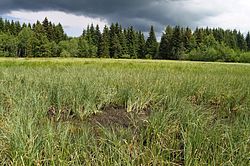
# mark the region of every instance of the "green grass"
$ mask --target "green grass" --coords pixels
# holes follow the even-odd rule
[[[191,165],[250,165],[250,65],[242,64],[209,63],[164,61],[136,60],[84,59],[15,59],[1,58],[0,63],[0,165]],[[91,121],[96,114],[100,115],[102,108],[114,105],[124,108],[133,115],[129,126],[101,124]],[[59,112],[53,120],[47,116],[48,112],[51,107],[61,111],[66,110],[72,111],[76,117],[72,118],[68,117],[61,121]],[[151,114],[144,119],[140,116],[146,109],[151,110]]]

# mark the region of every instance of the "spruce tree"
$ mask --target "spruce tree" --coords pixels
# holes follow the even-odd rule
[[[116,22],[114,30],[115,30],[115,34],[119,35],[120,31],[121,31],[120,26],[118,22]]]
[[[247,49],[247,43],[245,39],[243,34],[241,34],[240,30],[237,34],[237,42],[238,48],[242,51],[248,50]]]
[[[50,54],[50,48],[48,48],[49,44],[49,41],[46,35],[46,32],[43,25],[42,25],[38,20],[35,26],[33,32],[34,30],[35,40],[33,41],[34,45],[33,53],[35,57],[45,57],[50,56],[51,52]]]
[[[49,31],[50,31],[48,18],[46,16],[42,23],[42,25],[44,29],[45,34],[49,40]]]
[[[28,23],[28,28],[32,29],[31,23]],[[17,22],[19,25],[21,25],[19,24],[21,23]],[[21,27],[22,26],[20,26],[20,27]]]
[[[150,56],[152,58],[156,58],[157,54],[157,49],[158,45],[155,34],[153,26],[151,26],[149,34],[149,37],[147,38],[146,45],[146,52],[147,56]]]
[[[87,27],[86,34],[82,35],[89,44],[94,44],[93,37],[94,30],[93,29],[93,25],[92,23],[90,28],[89,24]]]
[[[172,59],[170,58],[172,49],[172,44],[173,28],[171,26],[167,26],[164,33],[163,34],[161,38],[159,50],[159,56],[157,56],[161,59]]]
[[[146,46],[144,35],[141,31],[139,31],[138,36],[138,58],[143,59],[147,58],[145,56],[145,51],[146,53],[145,48],[145,44]]]
[[[198,47],[199,46],[201,46],[199,45],[203,42],[204,38],[203,30],[198,28],[197,27],[194,33],[195,39]]]
[[[22,29],[27,27],[27,24],[25,23],[22,24]]]
[[[123,32],[121,27],[120,26],[120,31],[118,37],[119,37],[119,41],[122,48],[122,55],[127,55],[128,53],[127,43],[124,31]]]
[[[55,25],[53,25],[50,21],[48,26],[47,33],[47,37],[49,40],[50,41],[54,41],[55,39],[55,30],[54,29]]]
[[[186,29],[183,36],[183,45],[185,49],[186,52],[190,52],[194,47],[194,42],[193,44],[194,39],[193,37],[192,30],[190,28],[186,28]],[[208,32],[209,34],[209,31]]]
[[[181,57],[184,51],[184,48],[182,40],[182,35],[180,26],[176,26],[174,29],[173,33],[172,42],[172,57],[171,55],[170,59],[177,60]]]
[[[0,16],[0,32],[3,32],[4,30],[4,21]]]
[[[18,35],[16,33],[15,24],[13,20],[11,22],[9,31],[11,35]]]
[[[99,28],[99,26],[97,23],[95,30],[94,41],[95,45],[97,48],[97,57],[100,57],[101,51],[101,46],[100,48],[102,35]]]
[[[100,44],[100,57],[105,58],[106,58],[110,57],[109,46],[109,30],[107,26],[105,26],[103,30],[103,31]]]
[[[43,34],[44,35],[45,34],[45,30],[43,25],[38,21],[37,21],[35,25],[34,23],[33,30],[36,34],[36,35],[40,34],[39,35]]]
[[[216,28],[211,31],[213,31],[213,35],[216,40],[217,41],[221,43],[221,42],[225,41],[224,36],[224,30],[220,28]]]
[[[250,32],[248,32],[246,36],[247,50],[250,51]]]
[[[5,20],[4,25],[4,31],[5,33],[9,33],[10,31],[10,22],[7,20]]]
[[[122,46],[120,44],[119,39],[117,35],[118,34],[115,34],[111,42],[113,43],[111,44],[112,48],[110,48],[114,51],[112,57],[115,58],[120,58],[122,55]]]
[[[54,39],[56,43],[60,43],[59,42],[67,39],[67,35],[65,35],[62,25],[60,23],[58,24],[53,28],[54,30]]]
[[[89,29],[91,37],[93,38],[93,44],[96,44],[94,43],[95,29],[93,23],[90,25],[90,29]]]
[[[129,27],[126,33],[127,35],[126,39],[127,37],[127,43],[128,51],[130,58],[137,58],[137,47],[136,43],[137,45],[136,41],[137,43],[136,37],[136,33],[133,27],[131,25],[130,29]]]
[[[19,21],[16,21],[15,24],[15,32],[16,30],[15,34],[18,35],[22,29],[22,28]],[[30,29],[32,28],[30,27],[29,27]],[[30,23],[29,24],[30,26]]]
[[[114,49],[117,47],[113,46],[114,44],[114,38],[116,34],[116,29],[115,24],[112,23],[110,27],[109,35],[110,37],[109,36],[110,42],[109,41],[110,46],[109,49],[110,53],[110,57],[113,58],[116,50]]]
[[[229,47],[235,50],[238,49],[237,42],[237,30],[234,29],[233,31],[230,31],[228,38],[228,42],[227,42]]]

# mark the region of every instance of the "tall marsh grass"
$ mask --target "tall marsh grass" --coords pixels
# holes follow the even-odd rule
[[[77,59],[0,59],[0,165],[7,165],[191,165],[250,165],[250,65],[214,63],[181,62],[169,61]],[[111,122],[112,118],[101,117],[105,107],[118,112],[118,108],[127,112],[121,115],[132,115],[128,118],[129,124],[120,125],[125,120],[121,116],[115,117],[115,121]],[[93,121],[96,114],[104,121]],[[50,109],[57,111],[50,117]],[[145,110],[151,112],[146,115]]]

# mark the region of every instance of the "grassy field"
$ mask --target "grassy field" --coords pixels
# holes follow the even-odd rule
[[[80,59],[13,59],[1,58],[0,63],[0,165],[136,165],[225,165],[229,166],[233,165],[246,166],[250,164],[250,65],[244,64],[234,64],[187,62],[138,60]]]

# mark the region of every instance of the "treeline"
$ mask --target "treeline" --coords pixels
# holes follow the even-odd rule
[[[34,24],[21,24],[17,22],[0,19],[0,56],[13,57],[91,57],[106,58],[161,59],[184,60],[215,61],[240,62],[250,62],[250,32],[245,37],[240,31],[234,30],[226,30],[219,28],[196,28],[193,32],[189,27],[185,28],[178,26],[173,27],[167,26],[161,37],[160,42],[157,42],[154,27],[151,26],[148,37],[144,38],[144,33],[136,30],[132,27],[124,28],[117,23],[106,26],[101,31],[98,25],[95,26],[92,24],[85,29],[80,37],[71,38],[66,35],[60,23],[56,25],[52,23],[46,18],[41,22],[38,21]]]
[[[38,21],[32,25],[29,23],[28,25],[24,23],[21,25],[18,21],[16,22],[12,21],[4,20],[0,17],[0,56],[15,57],[41,57],[58,56],[58,45],[60,42],[68,39],[67,35],[65,34],[62,26],[60,23],[56,25],[51,23],[46,17],[42,23]]]
[[[250,54],[246,52],[250,50],[250,33],[247,34],[246,39],[240,31],[234,30],[226,30],[219,28],[196,28],[194,32],[189,28],[182,28],[178,26],[174,27],[168,26],[162,36],[159,48],[158,58],[163,59],[171,59],[176,60],[180,59],[187,60],[212,61],[240,62],[250,62]]]

